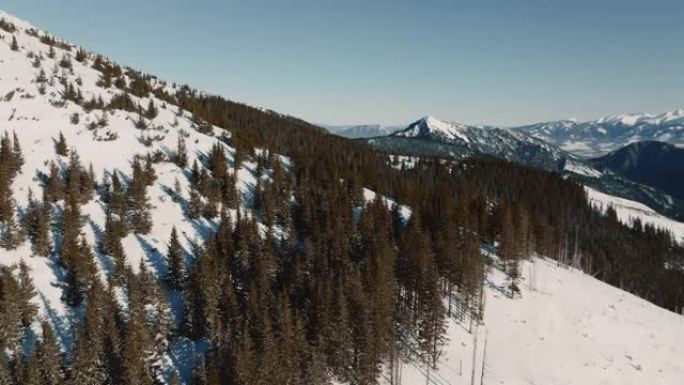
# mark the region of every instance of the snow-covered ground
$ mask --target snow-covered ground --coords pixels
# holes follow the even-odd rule
[[[631,225],[636,218],[640,219],[642,223],[648,223],[654,225],[655,227],[669,230],[680,242],[684,242],[684,223],[679,222],[659,214],[644,204],[602,193],[585,186],[588,198],[593,205],[598,209],[603,211],[612,206],[615,210],[620,221],[626,224]]]
[[[26,208],[29,188],[37,199],[41,198],[40,174],[49,174],[50,161],[64,170],[70,159],[56,154],[55,147],[61,131],[70,150],[75,150],[86,169],[91,163],[99,183],[105,174],[116,172],[126,181],[131,177],[133,156],[159,153],[169,156],[175,152],[179,138],[184,138],[187,149],[188,165],[208,154],[213,145],[219,144],[225,150],[230,171],[234,169],[234,149],[221,140],[221,136],[231,137],[230,131],[214,126],[210,135],[199,132],[191,114],[152,96],[141,98],[128,94],[134,103],[146,108],[152,99],[159,114],[147,122],[148,128],[144,130],[137,129],[134,124],[139,118],[138,114],[120,110],[104,112],[98,109],[88,112],[75,103],[63,100],[64,86],[59,82],[62,78],[79,89],[85,101],[101,97],[105,104],[122,91],[114,87],[104,88],[97,85],[101,73],[93,68],[94,53],[83,64],[75,60],[76,46],[71,46],[70,52],[55,46],[53,59],[49,57],[49,47],[38,39],[45,33],[13,16],[0,11],[0,18],[16,25],[17,31],[12,35],[0,29],[0,122],[0,133],[16,133],[22,148],[25,163],[13,184],[15,204],[19,213]],[[150,201],[153,226],[149,234],[130,234],[122,240],[127,262],[133,271],[137,271],[141,262],[158,277],[166,276],[165,256],[171,231],[175,225],[187,258],[191,258],[193,246],[202,242],[217,226],[217,220],[187,220],[183,208],[189,198],[189,168],[182,169],[169,161],[154,164],[157,181],[146,191]],[[0,249],[0,265],[10,266],[24,260],[30,269],[37,293],[33,300],[39,307],[38,317],[33,326],[38,335],[41,320],[45,319],[51,322],[62,345],[68,348],[73,335],[70,317],[74,316],[62,300],[63,269],[59,265],[57,256],[32,256],[30,244],[28,240],[15,250]],[[114,271],[114,260],[109,256],[100,254],[95,246],[105,227],[105,204],[95,197],[81,209],[85,220],[82,232],[95,253],[95,261],[103,281]],[[247,215],[257,181],[256,164],[252,158],[237,167],[236,183],[242,198],[243,215]],[[202,347],[187,341],[177,341],[168,360],[189,367],[193,362],[194,351],[201,351]],[[174,94],[179,86],[153,79],[153,85]],[[38,78],[42,68],[47,78],[44,93],[39,92]],[[104,113],[107,118],[107,126],[91,129],[88,124],[100,121]],[[177,180],[181,188],[180,199],[174,200],[172,192]],[[59,62],[68,55],[72,69],[60,67]],[[280,160],[287,170],[294,165],[290,159],[280,156]],[[175,315],[181,314],[178,301],[170,301]],[[14,34],[20,48],[15,52],[10,46]],[[365,197],[375,199],[375,192],[365,189]],[[389,208],[395,204],[394,200],[382,196]],[[401,205],[401,212],[408,217],[411,211]],[[77,123],[72,122],[73,113],[80,115]],[[113,140],[102,140],[111,134],[117,135]],[[38,66],[33,65],[36,57],[41,57]],[[236,210],[231,210],[231,217],[236,219]],[[262,178],[269,178],[269,169]],[[256,154],[265,149],[255,149]]]
[[[468,326],[451,319],[448,330],[449,340],[437,371],[431,374],[433,384],[488,384],[684,384],[683,318],[571,269],[560,268],[543,259],[524,265],[525,274],[522,298],[510,299],[500,292],[506,278],[496,270],[489,274],[484,323],[468,334]],[[224,147],[232,165],[234,150],[216,138],[228,132],[214,126],[214,136],[198,133],[191,115],[186,112],[179,116],[178,108],[154,99],[160,114],[149,123],[153,128],[143,131],[134,128],[137,114],[118,110],[107,116],[107,127],[88,130],[87,123],[101,119],[102,111],[86,112],[74,103],[59,104],[63,89],[57,78],[66,76],[70,83],[80,82],[84,99],[101,96],[105,102],[120,91],[114,88],[104,89],[95,85],[100,74],[90,67],[92,58],[86,66],[72,59],[73,73],[61,69],[58,64],[64,53],[59,47],[53,60],[47,56],[48,46],[24,32],[32,26],[0,11],[0,16],[20,27],[16,34],[20,49],[14,52],[9,48],[10,34],[1,32],[0,50],[0,131],[18,134],[26,162],[13,184],[14,196],[19,212],[26,207],[28,188],[39,198],[41,189],[37,174],[48,170],[50,160],[63,167],[69,160],[54,153],[54,145],[59,133],[63,133],[70,148],[76,149],[86,167],[91,162],[100,182],[104,171],[116,171],[130,177],[130,162],[134,155],[160,151],[167,155],[174,151],[179,136],[185,137],[190,164],[217,143]],[[130,235],[123,240],[127,261],[135,271],[142,260],[155,275],[164,276],[166,267],[164,257],[171,228],[177,226],[181,243],[189,258],[193,243],[203,239],[217,224],[207,220],[188,221],[180,205],[167,193],[178,179],[187,200],[188,182],[187,172],[170,163],[158,163],[155,169],[158,179],[148,191],[152,207],[153,227],[148,235]],[[68,325],[69,310],[61,300],[62,271],[55,257],[32,256],[28,242],[13,251],[0,250],[0,265],[11,265],[23,259],[29,265],[38,294],[33,300],[40,306],[38,318],[51,321],[61,342],[68,344],[73,331]],[[593,202],[613,205],[623,221],[630,221],[630,216],[639,215],[684,237],[684,225],[658,215],[643,205],[588,190]],[[92,246],[104,228],[104,206],[97,199],[82,207],[86,220],[83,232]],[[204,347],[178,340],[167,360],[175,365],[187,365]],[[238,167],[237,178],[240,191],[248,202],[256,183],[254,162],[247,161]],[[403,365],[402,384],[425,384],[425,370],[413,361]],[[55,77],[54,85],[46,84],[46,94],[40,95],[35,80],[41,68],[34,68],[29,53],[43,56],[41,66],[49,77]],[[103,278],[112,270],[113,262],[109,256],[97,254],[96,261]],[[101,141],[108,131],[118,134],[116,141]],[[148,147],[139,139],[144,136],[157,136]],[[130,96],[135,102],[147,107],[149,99]],[[80,123],[71,124],[72,113],[80,113]],[[363,190],[366,201],[376,197],[371,190]],[[406,218],[411,214],[409,207],[400,207]],[[383,198],[389,207],[396,202]],[[474,335],[479,342],[474,350]]]
[[[529,385],[597,385],[601,384],[640,385],[681,385],[684,380],[684,345],[680,344],[684,332],[684,317],[658,307],[644,300],[606,284],[575,269],[560,267],[553,261],[536,258],[523,264],[522,296],[510,299],[505,292],[506,276],[497,270],[490,271],[486,290],[484,323],[468,334],[468,324],[450,320],[448,330],[449,341],[439,362],[437,371],[431,371],[429,384],[442,385],[490,384]],[[402,385],[426,384],[426,369],[414,361],[402,365]],[[477,333],[477,349],[474,348]]]

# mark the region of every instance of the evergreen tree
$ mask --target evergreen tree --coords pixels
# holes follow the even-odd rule
[[[177,232],[175,227],[173,227],[170,237],[166,260],[167,258],[168,273],[167,282],[170,288],[174,290],[182,290],[187,277],[186,278],[185,264],[183,250],[179,242]]]
[[[64,182],[62,179],[60,170],[54,162],[50,162],[50,172],[46,182],[44,186],[44,195],[48,201],[53,203],[58,201],[64,198],[64,191],[65,189]]]
[[[17,136],[16,132],[13,132],[13,156],[14,160],[13,162],[13,166],[15,170],[20,171],[20,170],[24,163],[24,160],[21,147]]]
[[[15,36],[13,34],[10,47],[12,51],[18,51],[19,49],[18,43]]]
[[[193,219],[198,219],[200,216],[202,207],[202,203],[201,198],[199,192],[195,188],[191,187],[190,190],[190,197],[188,206],[187,210],[187,214],[188,218]]]
[[[110,202],[109,206],[112,217],[112,231],[116,232],[117,236],[121,238],[125,237],[128,232],[127,218],[128,208],[128,202],[127,202],[125,189],[120,180],[116,171],[112,175],[112,188],[110,196]]]
[[[127,190],[127,201],[130,212],[129,216],[131,228],[135,233],[142,234],[147,234],[151,230],[152,224],[149,210],[150,208],[149,199],[146,194],[147,182],[148,177],[143,170],[138,160],[136,158],[133,164],[133,178]]]
[[[36,304],[31,303],[31,299],[36,295],[36,291],[29,273],[29,268],[22,259],[19,264],[18,283],[18,298],[20,306],[20,316],[21,322],[24,327],[29,327],[37,313],[38,308]]]
[[[150,120],[152,120],[157,117],[158,113],[158,111],[153,101],[153,99],[150,99],[147,107],[145,117]]]
[[[40,368],[41,384],[48,385],[57,385],[62,384],[64,376],[59,348],[53,331],[50,325],[46,320],[41,323],[42,329],[42,340],[37,346],[35,355],[36,355],[40,364]]]
[[[187,167],[188,158],[187,157],[187,149],[184,137],[179,135],[178,140],[176,152],[174,155],[174,162],[178,167],[183,168]]]
[[[30,354],[32,355],[28,358],[28,362],[24,365],[23,370],[21,374],[21,383],[24,385],[42,385],[42,382],[40,370],[40,364],[36,355],[37,354]]]
[[[67,145],[66,140],[62,132],[59,133],[59,138],[55,146],[55,150],[58,155],[63,156],[68,156],[68,149]]]
[[[2,326],[0,329],[0,347],[4,353],[5,349],[10,352],[16,352],[20,340],[22,327],[22,321],[21,317],[23,310],[27,304],[22,302],[23,297],[19,283],[14,277],[10,268],[4,266],[0,268],[0,323]]]

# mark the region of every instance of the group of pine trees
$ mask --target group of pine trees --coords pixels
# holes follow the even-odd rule
[[[21,351],[19,342],[37,313],[30,300],[36,295],[25,263],[0,269],[0,384],[159,384],[166,375],[162,361],[173,343],[187,338],[207,345],[206,354],[194,363],[190,384],[324,384],[330,377],[353,384],[376,384],[383,364],[390,369],[390,383],[398,384],[398,360],[417,355],[430,369],[438,365],[449,320],[481,322],[483,283],[488,269],[500,269],[510,277],[507,292],[513,297],[521,293],[521,261],[535,254],[567,263],[664,307],[677,309],[684,305],[681,264],[684,251],[667,232],[636,222],[630,228],[620,223],[612,209],[603,215],[591,207],[581,186],[556,175],[503,162],[472,159],[457,163],[436,159],[421,159],[412,167],[392,168],[384,156],[365,145],[326,134],[323,130],[293,118],[267,112],[181,87],[173,94],[153,85],[152,77],[119,67],[97,56],[91,66],[102,73],[98,85],[120,91],[106,106],[98,100],[83,101],[78,88],[65,83],[65,97],[93,109],[116,108],[139,113],[140,129],[159,112],[151,100],[144,110],[130,98],[153,96],[192,114],[199,131],[210,133],[211,124],[230,129],[232,136],[220,137],[210,151],[191,163],[182,134],[169,160],[187,171],[187,194],[179,181],[171,193],[190,221],[213,220],[218,225],[205,241],[186,250],[175,227],[170,232],[163,277],[157,277],[142,263],[134,274],[121,241],[130,234],[147,234],[153,226],[147,190],[156,180],[152,156],[138,156],[131,160],[132,174],[124,178],[119,171],[107,173],[99,183],[60,133],[54,152],[68,161],[65,168],[52,162],[43,181],[42,200],[29,193],[29,203],[18,219],[10,185],[24,163],[18,139],[5,134],[0,141],[0,233],[3,248],[16,247],[28,236],[34,255],[54,258],[64,273],[63,300],[75,311],[73,346],[62,354],[51,324],[44,321],[37,344]],[[96,197],[104,204],[105,225],[94,246],[82,234],[85,219],[80,207]],[[239,173],[252,171],[257,179],[251,195],[241,195],[236,184]],[[408,211],[378,198],[366,203],[362,186],[392,197],[408,207]],[[95,251],[113,261],[104,283],[95,263]],[[183,308],[173,313],[168,298],[179,298]],[[85,64],[90,57],[79,50],[75,59]],[[256,164],[254,171],[242,169],[247,158]],[[180,373],[172,372],[166,379],[177,385]],[[276,153],[288,156],[293,163],[286,167]],[[234,149],[231,163],[224,143]],[[483,258],[483,248],[497,257]],[[53,52],[54,40],[45,39]]]

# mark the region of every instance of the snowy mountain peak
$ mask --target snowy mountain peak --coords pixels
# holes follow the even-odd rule
[[[684,146],[684,109],[678,109],[657,115],[644,113],[634,114],[608,115],[592,121],[580,121],[564,120],[539,123],[515,128],[517,130],[551,143],[569,152],[585,157],[594,157],[603,155],[634,142],[652,140],[667,142],[680,147]]]
[[[392,135],[397,136],[419,138],[429,138],[449,141],[460,140],[466,142],[470,141],[466,133],[468,126],[457,123],[442,121],[432,116],[426,116],[411,124],[405,129],[397,132]]]

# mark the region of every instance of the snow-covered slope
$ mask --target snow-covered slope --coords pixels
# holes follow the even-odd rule
[[[609,207],[614,208],[620,221],[626,224],[631,225],[635,219],[639,219],[643,223],[647,223],[655,226],[655,227],[669,230],[680,242],[684,242],[684,223],[674,220],[659,214],[649,207],[641,203],[609,195],[595,190],[591,188],[586,187],[587,195],[591,203],[598,209],[603,211]]]
[[[634,142],[649,140],[655,140],[670,143],[680,147],[684,147],[684,110],[679,109],[657,115],[645,114],[630,114],[604,117],[596,120],[582,122],[575,120],[564,120],[540,123],[518,127],[516,129],[549,142],[569,152],[585,157],[594,157],[602,155]]]
[[[522,295],[511,300],[505,293],[506,275],[494,268],[489,273],[485,298],[484,322],[468,334],[469,324],[467,319],[461,322],[456,316],[449,321],[448,330],[449,343],[444,347],[437,371],[430,370],[430,381],[426,383],[427,369],[413,361],[403,363],[401,372],[402,384],[468,385],[473,384],[495,384],[518,385],[542,384],[589,385],[609,384],[632,385],[679,385],[684,377],[684,347],[680,342],[684,329],[684,317],[655,306],[644,300],[601,282],[575,269],[560,267],[553,261],[535,258],[530,262],[525,262],[522,267],[523,276]]]
[[[131,163],[135,155],[160,154],[168,159],[176,150],[179,138],[183,138],[187,146],[188,164],[206,157],[212,147],[218,144],[224,149],[230,166],[234,165],[234,148],[226,144],[231,132],[219,127],[203,128],[190,114],[151,95],[141,98],[128,94],[135,105],[146,107],[151,100],[158,109],[158,116],[146,120],[147,129],[136,129],[139,113],[116,109],[95,109],[88,111],[74,102],[64,100],[64,81],[77,87],[84,101],[101,98],[105,105],[124,91],[114,87],[104,88],[98,85],[102,73],[92,67],[96,55],[90,53],[83,63],[74,59],[78,47],[63,43],[54,48],[54,58],[50,57],[50,46],[40,41],[44,32],[13,16],[0,11],[0,18],[18,27],[13,35],[0,30],[0,122],[0,133],[16,133],[22,148],[25,162],[12,186],[17,211],[21,213],[27,206],[29,188],[39,200],[42,189],[41,175],[48,175],[51,161],[64,170],[69,161],[68,157],[56,154],[55,147],[61,132],[70,150],[75,151],[86,168],[91,163],[98,183],[106,174],[117,172],[126,182],[132,175]],[[147,234],[129,234],[122,241],[127,263],[135,273],[141,262],[160,278],[166,275],[165,256],[172,227],[177,227],[181,244],[189,259],[195,244],[200,244],[218,226],[218,220],[198,219],[189,221],[182,206],[189,198],[189,170],[180,168],[172,162],[167,161],[154,164],[157,181],[146,190],[151,204],[152,230]],[[39,307],[38,320],[49,319],[65,347],[70,344],[73,333],[70,310],[62,300],[64,272],[55,256],[33,256],[29,240],[13,250],[0,249],[0,265],[10,266],[24,260],[29,267],[38,295],[32,299]],[[96,247],[105,227],[105,205],[95,194],[92,200],[81,208],[85,223],[82,232],[96,256],[95,261],[103,283],[113,271],[114,261],[110,256],[101,254]],[[242,198],[243,215],[248,215],[257,179],[255,159],[247,159],[237,168],[236,183]],[[160,87],[173,94],[181,87],[152,78],[154,88]],[[293,166],[288,158],[279,156],[286,170]],[[72,68],[61,67],[59,62],[67,57]],[[18,50],[11,49],[12,36],[17,38]],[[106,116],[106,124],[91,127],[91,123],[100,121]],[[180,196],[174,198],[176,181],[180,186]],[[37,82],[42,70],[45,74],[45,82]],[[54,213],[59,214],[61,207],[57,203]],[[269,178],[270,170],[266,170],[262,178]],[[37,320],[34,325],[38,333],[40,325]],[[372,191],[367,190],[367,196],[376,196]],[[236,210],[231,210],[232,219],[236,217]],[[123,75],[127,82],[132,81],[129,76]],[[410,216],[408,208],[401,211]],[[388,204],[395,202],[385,198]],[[176,316],[180,310],[176,305]],[[191,351],[194,347],[184,346]]]
[[[49,57],[49,46],[40,42],[39,37],[44,34],[27,23],[0,11],[0,17],[14,24],[18,29],[15,33],[19,48],[16,52],[10,48],[12,36],[0,30],[0,56],[0,132],[16,133],[23,150],[25,163],[12,186],[18,213],[26,208],[29,188],[40,199],[41,181],[38,175],[49,173],[50,162],[54,162],[63,170],[70,159],[56,154],[55,145],[61,131],[71,151],[76,151],[85,167],[92,164],[98,182],[107,173],[118,172],[126,179],[131,177],[131,162],[134,156],[159,152],[167,157],[175,150],[179,137],[184,137],[187,146],[189,164],[208,153],[212,146],[220,143],[232,164],[234,150],[218,138],[231,133],[212,126],[212,135],[200,133],[191,114],[185,112],[181,115],[178,108],[151,97],[159,112],[155,118],[147,121],[149,129],[143,130],[136,129],[137,114],[117,109],[105,112],[98,109],[89,112],[73,102],[63,102],[64,86],[59,82],[63,79],[78,86],[84,100],[101,97],[105,104],[123,92],[113,86],[106,89],[96,85],[101,73],[91,67],[94,56],[82,63],[74,60],[76,46],[69,51],[55,46],[53,59]],[[157,180],[146,192],[151,204],[152,230],[147,234],[129,234],[122,241],[127,263],[136,272],[141,262],[160,278],[166,275],[165,255],[170,232],[175,225],[180,236],[181,245],[189,257],[194,243],[202,240],[218,225],[215,221],[202,219],[190,221],[185,217],[182,205],[174,200],[170,193],[177,180],[181,187],[181,200],[188,199],[189,181],[185,171],[169,161],[155,164]],[[32,256],[30,242],[26,241],[15,250],[0,249],[0,265],[10,266],[23,260],[28,266],[38,294],[31,300],[38,306],[38,314],[32,328],[40,335],[40,320],[51,322],[62,348],[70,348],[74,334],[73,311],[63,301],[64,270],[60,266],[57,256]],[[101,254],[95,246],[105,227],[105,204],[96,198],[81,208],[86,222],[82,230],[95,255],[95,262],[103,282],[113,271],[114,261],[110,256]],[[237,170],[237,185],[244,198],[249,201],[256,182],[255,163],[246,160]],[[189,343],[171,351],[191,357],[183,362],[191,366],[193,351],[201,351],[202,347]],[[90,123],[100,121],[106,113],[107,126],[90,129]],[[134,103],[147,106],[150,100],[129,95]],[[175,86],[157,81],[154,85],[174,92]],[[72,68],[62,68],[58,62],[69,56]],[[180,303],[172,303],[175,319],[179,319]],[[46,75],[46,83],[35,82],[42,69]],[[73,114],[78,114],[78,123],[72,123]],[[55,208],[55,215],[61,211],[59,203]],[[37,67],[33,65],[37,57],[41,58]],[[171,365],[172,358],[168,355],[166,364]],[[45,87],[44,93],[39,92],[39,86]],[[284,164],[288,165],[290,160],[282,158]]]

